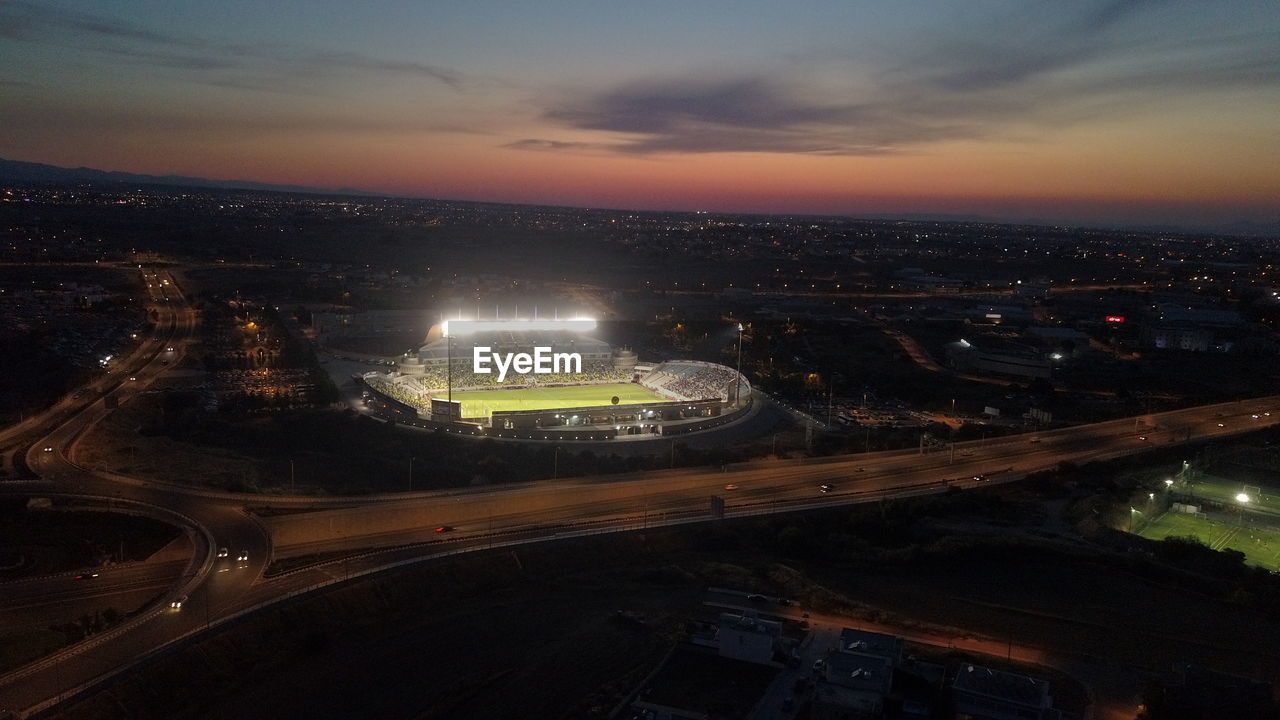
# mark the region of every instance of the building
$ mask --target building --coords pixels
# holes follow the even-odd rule
[[[814,687],[812,717],[816,720],[871,720],[885,716],[886,706],[890,704],[896,669],[901,661],[902,639],[889,635],[844,627],[841,632],[838,648],[826,657],[819,683]]]
[[[822,680],[814,689],[812,717],[816,720],[869,720],[884,717],[886,704],[893,683],[894,663],[890,658],[846,652],[835,652],[827,657]]]
[[[958,370],[986,374],[993,374],[1027,378],[1049,379],[1052,374],[1052,362],[1050,356],[1032,347],[995,338],[982,337],[971,342],[964,339],[946,345],[946,354],[950,365]]]
[[[1175,303],[1163,302],[1157,304],[1144,320],[1139,333],[1139,341],[1144,348],[1167,349],[1195,352],[1230,352],[1234,350],[1235,342],[1244,332],[1245,322],[1237,311],[1190,307]]]
[[[1003,671],[972,664],[968,664],[961,667],[952,684],[952,701],[956,720],[1059,720],[1061,713],[1054,708],[1047,681],[1020,674]]]
[[[718,622],[718,641],[719,655],[722,657],[766,665],[773,665],[774,650],[781,635],[781,623],[762,620],[747,614],[720,613]]]
[[[1143,347],[1158,349],[1170,349],[1194,352],[1207,352],[1220,345],[1215,340],[1214,332],[1207,328],[1185,324],[1143,324],[1139,334],[1139,341]]]
[[[841,630],[840,641],[840,652],[845,653],[884,658],[890,661],[891,665],[896,666],[901,660],[903,642],[901,638],[881,633],[855,629],[845,628]]]

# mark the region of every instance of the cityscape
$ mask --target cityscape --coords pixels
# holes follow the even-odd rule
[[[301,8],[145,3],[120,8],[72,1],[0,3],[0,119],[0,434],[0,718],[594,718],[616,720],[1262,720],[1280,717],[1280,187],[1278,9],[1275,5],[838,3],[615,7],[430,7],[385,0],[360,11],[318,0]]]

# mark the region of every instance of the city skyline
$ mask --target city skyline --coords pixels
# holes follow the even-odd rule
[[[942,214],[1102,224],[1202,225],[1276,221],[1280,181],[1271,170],[1280,158],[1273,117],[1280,106],[1280,53],[1272,42],[1280,14],[1265,4],[1213,8],[1181,3],[1131,3],[1028,7],[1012,4],[889,6],[825,3],[786,9],[767,4],[611,8],[570,2],[518,9],[477,3],[459,9],[386,2],[354,14],[335,3],[313,3],[306,14],[246,4],[198,6],[140,3],[109,13],[91,3],[0,4],[0,42],[11,61],[0,74],[0,117],[9,129],[0,156],[19,160],[143,173],[192,175],[452,199],[621,208],[812,214]]]

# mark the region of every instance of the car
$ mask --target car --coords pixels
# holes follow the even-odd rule
[[[986,482],[988,478],[984,475],[978,474],[980,475],[975,475],[972,479],[977,482]]]
[[[1259,415],[1255,413],[1256,414],[1252,414],[1252,418],[1255,419],[1259,419],[1260,417]]]
[[[180,610],[185,602],[189,599],[187,595],[182,595],[170,601],[170,608],[174,610]]]
[[[1272,414],[1268,411],[1265,411],[1263,414],[1264,416],[1268,417]]]
[[[49,453],[53,452],[54,448],[51,446],[45,446],[43,450],[44,452]]]
[[[455,531],[455,527],[446,525],[435,528],[435,533],[443,533]]]
[[[249,558],[248,552],[243,550],[237,557],[237,562],[247,562]]]
[[[725,490],[729,491],[738,489],[738,485],[734,484],[726,484],[724,487]]]
[[[75,577],[76,580],[85,580],[99,577],[99,573],[95,572],[91,572],[89,573],[85,573],[77,574]]]
[[[1137,436],[1140,441],[1147,441],[1148,437],[1146,435]]]
[[[166,348],[166,352],[172,352],[174,351],[174,347],[173,346],[169,346],[167,347]]]
[[[763,602],[767,600],[765,596],[758,594],[751,594],[747,596],[747,601],[758,602]]]
[[[129,381],[136,381],[137,379],[137,377],[135,376],[131,376],[127,379],[129,379]]]
[[[1038,437],[1031,437],[1029,441],[1031,443],[1038,443],[1040,442],[1040,438]]]
[[[823,484],[819,486],[820,492],[825,493],[830,493],[835,489],[833,485],[829,484]]]
[[[1221,422],[1219,422],[1218,424],[1217,422],[1217,427],[1222,428],[1226,427],[1225,426],[1225,424]]]
[[[229,553],[227,547],[220,547],[217,553],[217,558],[224,558],[228,557]]]

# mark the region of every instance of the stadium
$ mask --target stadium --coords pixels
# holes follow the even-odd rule
[[[596,321],[575,318],[562,320],[447,321],[432,327],[425,345],[401,357],[395,371],[366,373],[358,377],[365,387],[366,400],[397,414],[404,423],[473,435],[526,440],[609,440],[625,437],[674,435],[704,430],[730,422],[752,406],[751,386],[737,370],[713,363],[681,359],[647,364],[627,347],[615,347],[590,335]],[[577,362],[531,368],[535,356],[543,360],[571,358]],[[516,359],[510,367],[491,367],[480,362],[490,357]]]

